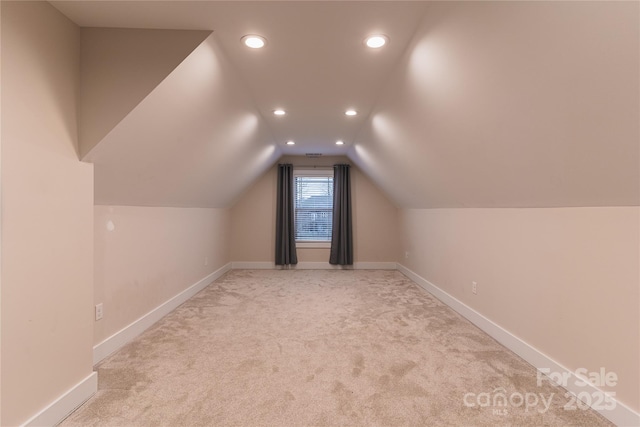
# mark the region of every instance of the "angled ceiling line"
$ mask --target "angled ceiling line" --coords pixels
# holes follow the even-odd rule
[[[83,27],[81,31],[81,74],[79,112],[79,136],[80,156],[83,161],[90,161],[90,154],[120,122],[138,106],[206,40],[212,31],[180,30],[159,30]]]

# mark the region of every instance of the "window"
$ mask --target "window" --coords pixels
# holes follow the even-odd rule
[[[294,171],[294,199],[295,233],[296,242],[330,242],[332,231],[333,203],[333,170],[313,170],[311,171]]]

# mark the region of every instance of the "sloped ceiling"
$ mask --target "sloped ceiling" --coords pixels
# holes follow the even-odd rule
[[[81,53],[80,124],[79,129],[80,153],[82,158],[104,138],[109,131],[114,127],[169,74],[212,32],[210,31],[149,30],[96,28],[82,28],[81,33]]]
[[[95,203],[103,204],[141,205],[145,206],[228,207],[243,190],[278,159],[280,152],[247,91],[223,57],[212,34],[199,46],[101,141],[86,158],[95,163]]]
[[[420,208],[463,207],[533,207],[638,205],[640,201],[640,69],[639,3],[581,2],[445,2],[431,4],[423,22],[381,94],[377,104],[348,155],[401,206]]]
[[[110,2],[51,2],[79,26],[214,31],[107,133],[86,157],[96,165],[96,204],[229,207],[242,191],[282,154],[319,153],[348,156],[401,207],[520,207],[638,205],[640,196],[639,153],[639,3],[615,2],[190,2]],[[268,39],[265,49],[250,51],[239,43],[241,36],[254,32]],[[383,33],[391,37],[389,45],[374,52],[362,44],[366,34]],[[342,112],[351,106],[361,113],[356,117],[346,118]],[[282,107],[289,112],[285,117],[273,117],[273,109]],[[295,146],[284,145],[289,138],[297,141]],[[337,138],[346,141],[344,146],[335,146]]]

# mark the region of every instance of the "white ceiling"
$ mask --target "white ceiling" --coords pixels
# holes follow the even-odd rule
[[[70,1],[55,1],[51,3],[81,27],[213,30],[215,41],[250,93],[258,110],[268,125],[276,143],[285,154],[302,154],[310,152],[329,154],[345,154],[371,110],[382,85],[399,59],[424,13],[425,2],[283,2],[131,1],[120,2]],[[375,32],[390,35],[391,42],[381,50],[367,49],[363,43],[366,36]],[[259,50],[247,49],[239,41],[245,34],[258,34],[268,38],[266,47]],[[290,114],[276,118],[272,113],[275,108],[283,108]],[[348,118],[343,111],[354,107],[360,115]],[[286,146],[287,140],[295,140],[296,146]],[[341,147],[335,145],[337,139],[347,143]]]
[[[252,181],[284,154],[296,155],[311,152],[347,156],[372,178],[397,205],[409,208],[595,206],[637,205],[640,201],[639,145],[640,89],[640,2],[424,2],[330,1],[322,2],[52,1],[53,5],[82,27],[101,27],[214,31],[165,78],[120,121],[85,158],[95,163],[97,204],[228,207]],[[379,32],[390,36],[390,44],[375,52],[362,45],[366,35]],[[241,36],[251,33],[262,34],[269,42],[263,50],[249,50],[240,44]],[[345,108],[355,108],[360,114],[352,119],[343,115]],[[289,115],[273,117],[274,108],[285,108]],[[346,146],[335,146],[336,139],[344,139]],[[289,138],[297,141],[295,146],[284,145]]]

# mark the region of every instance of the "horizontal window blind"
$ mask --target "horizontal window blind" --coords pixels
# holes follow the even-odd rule
[[[294,180],[295,194],[294,202],[295,214],[295,239],[298,241],[331,241],[333,208],[333,177],[327,176],[295,176]]]

